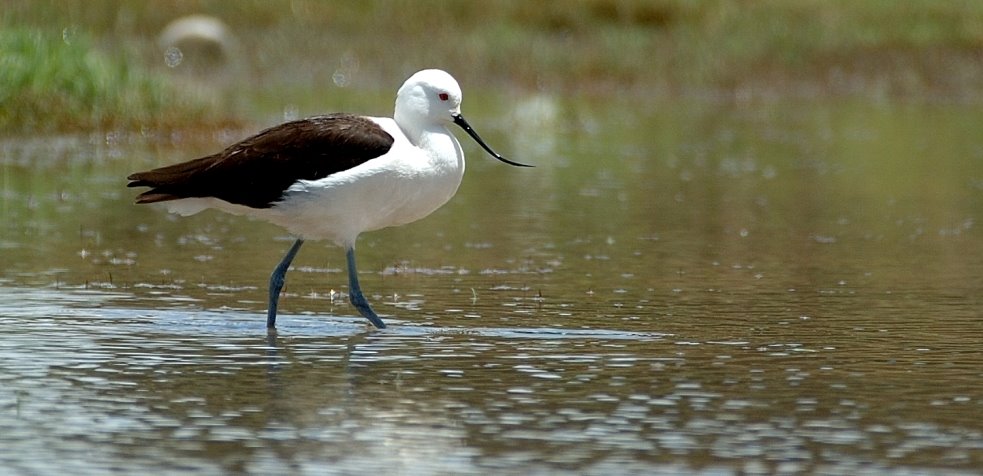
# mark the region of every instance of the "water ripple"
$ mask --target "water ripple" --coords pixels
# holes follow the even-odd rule
[[[374,471],[479,474],[494,470],[551,473],[560,468],[633,474],[751,472],[887,472],[899,460],[909,467],[966,467],[980,463],[983,428],[963,417],[983,405],[976,367],[948,367],[950,387],[915,386],[910,368],[896,375],[843,361],[840,349],[807,342],[766,342],[746,338],[682,340],[670,333],[555,327],[441,327],[391,319],[392,327],[378,332],[355,317],[284,315],[276,333],[266,333],[261,314],[234,310],[136,309],[119,306],[125,294],[4,288],[0,300],[0,445],[0,463],[15,472],[48,473],[69,461],[79,474],[100,474],[124,464],[130,470],[160,473],[315,472],[329,464],[334,472]]]

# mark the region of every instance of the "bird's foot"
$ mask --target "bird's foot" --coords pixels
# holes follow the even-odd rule
[[[386,328],[386,324],[382,320],[374,311],[370,306],[364,296],[360,294],[351,293],[350,296],[351,303],[356,307],[361,315],[366,318],[377,328],[382,329]]]

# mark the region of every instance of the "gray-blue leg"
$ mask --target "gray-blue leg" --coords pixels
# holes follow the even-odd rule
[[[304,242],[303,239],[297,239],[280,262],[276,267],[271,275],[269,289],[269,300],[267,322],[267,328],[274,328],[276,319],[279,296],[285,281],[285,275],[292,261]]]
[[[357,276],[357,272],[354,253],[354,247],[349,247],[346,252],[349,277],[349,295],[351,302],[359,311],[361,315],[365,317],[376,327],[381,329],[386,327],[385,323],[378,316],[371,308],[361,291]]]

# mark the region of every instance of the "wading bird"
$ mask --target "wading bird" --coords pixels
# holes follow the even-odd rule
[[[345,114],[331,114],[288,122],[262,131],[210,156],[130,175],[128,187],[151,187],[136,197],[136,204],[165,202],[171,212],[189,216],[208,208],[255,217],[282,226],[297,237],[270,277],[267,327],[274,329],[279,298],[287,270],[305,239],[327,239],[346,250],[350,302],[378,329],[386,326],[365,299],[359,284],[355,260],[355,243],[359,233],[409,223],[426,217],[448,201],[458,189],[466,167],[461,145],[446,127],[452,123],[461,127],[485,150],[495,158],[513,166],[529,166],[506,159],[489,147],[461,115],[462,92],[456,80],[444,71],[431,69],[416,72],[397,91],[393,119]]]

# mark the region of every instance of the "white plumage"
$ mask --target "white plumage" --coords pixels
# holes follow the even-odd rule
[[[338,114],[293,121],[261,132],[209,157],[131,175],[129,185],[153,187],[138,197],[138,203],[166,202],[170,211],[188,216],[208,208],[260,218],[283,227],[299,238],[271,275],[268,326],[274,327],[279,293],[287,269],[304,239],[325,239],[347,249],[351,300],[361,313],[380,329],[384,325],[365,300],[358,285],[354,256],[354,244],[360,233],[417,221],[444,205],[456,192],[464,175],[465,163],[462,147],[446,126],[457,123],[496,159],[521,167],[491,150],[461,116],[462,93],[458,84],[447,72],[433,69],[416,72],[398,89],[393,119]]]

